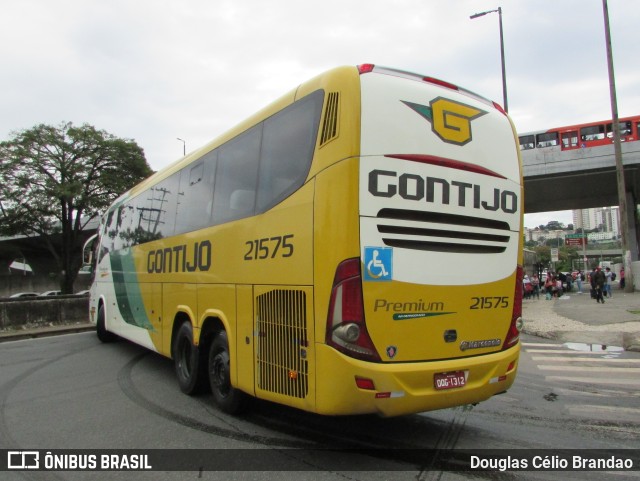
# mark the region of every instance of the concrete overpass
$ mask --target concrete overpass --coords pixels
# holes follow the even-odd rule
[[[612,145],[562,151],[559,147],[552,147],[522,151],[525,189],[525,213],[591,208],[618,205],[615,159]],[[627,192],[633,195],[633,200],[640,198],[640,142],[628,142],[622,144],[623,160]]]
[[[522,150],[524,177],[525,202],[524,213],[530,213],[591,208],[618,205],[618,197],[614,149],[612,145],[563,150],[558,146]],[[622,148],[627,200],[629,229],[628,238],[633,261],[638,260],[639,242],[636,215],[636,206],[640,197],[640,141],[622,143]]]
[[[16,260],[25,262],[31,267],[33,275],[38,276],[47,277],[52,274],[57,275],[60,269],[51,248],[57,249],[59,253],[62,243],[61,234],[54,234],[45,239],[41,236],[29,236],[0,237],[0,280],[5,276],[10,276],[10,271],[9,267],[12,262]],[[85,242],[89,237],[95,233],[99,224],[99,218],[88,223],[80,234],[81,242]]]

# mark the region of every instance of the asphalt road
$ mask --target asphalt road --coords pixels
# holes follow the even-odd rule
[[[602,472],[454,472],[443,454],[451,450],[513,449],[544,450],[547,455],[565,449],[588,449],[609,450],[640,449],[640,375],[640,353],[605,350],[600,346],[565,345],[525,336],[518,380],[510,391],[479,405],[388,419],[371,416],[327,418],[262,402],[253,402],[250,411],[242,417],[229,417],[212,407],[209,395],[188,397],[179,392],[171,361],[124,341],[101,345],[92,332],[0,343],[0,449],[22,450],[35,449],[227,449],[241,460],[241,469],[233,469],[223,461],[222,471],[204,469],[185,472],[1,472],[2,480],[149,479],[224,479],[369,480],[384,479],[405,480],[512,479],[604,479]],[[267,466],[267,471],[246,471],[257,458]],[[615,475],[617,479],[638,479],[640,472]],[[433,453],[426,465],[419,454],[423,452]],[[309,448],[305,451],[294,451],[290,448]],[[636,450],[636,467],[640,461]]]

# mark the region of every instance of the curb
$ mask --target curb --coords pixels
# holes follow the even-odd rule
[[[0,343],[27,339],[31,339],[43,337],[48,337],[66,334],[87,332],[95,330],[95,324],[84,323],[82,324],[64,325],[14,330],[0,332]]]

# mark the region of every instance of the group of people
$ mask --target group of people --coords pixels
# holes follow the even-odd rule
[[[535,274],[531,277],[525,274],[523,281],[523,298],[528,299],[535,298],[539,299],[541,291],[546,297],[546,299],[556,299],[562,295],[565,290],[565,282],[566,284],[566,291],[572,291],[573,278],[571,274],[567,275],[560,273],[561,274],[556,274],[549,272],[546,276],[544,282],[541,282],[537,274]]]
[[[612,283],[615,279],[615,274],[611,272],[610,268],[606,267],[604,271],[599,267],[594,267],[590,274],[591,293],[591,297],[596,299],[598,303],[605,303],[604,297],[612,298]],[[624,288],[624,269],[621,269],[620,276],[620,280],[621,288]]]
[[[578,271],[575,275],[561,273],[557,274],[549,272],[542,284],[537,274],[535,274],[531,277],[525,275],[523,281],[523,298],[528,299],[535,298],[539,299],[541,291],[546,296],[546,300],[556,299],[562,295],[564,291],[571,292],[573,288],[573,282],[577,283],[578,293],[582,295],[582,284],[587,279],[582,271]],[[591,296],[596,299],[598,303],[605,303],[604,297],[612,298],[612,283],[616,278],[614,274],[608,266],[603,270],[599,267],[594,267],[592,271],[588,274],[588,281],[591,286]],[[620,273],[620,286],[624,289],[624,268]]]

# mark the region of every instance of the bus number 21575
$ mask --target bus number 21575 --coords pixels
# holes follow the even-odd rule
[[[471,299],[472,305],[471,303],[470,309],[488,309],[509,308],[509,301],[508,297],[472,297]]]
[[[247,250],[244,256],[244,260],[260,260],[279,257],[287,258],[292,256],[294,252],[294,246],[292,242],[294,235],[292,234],[282,236],[278,236],[253,240],[245,242]]]

